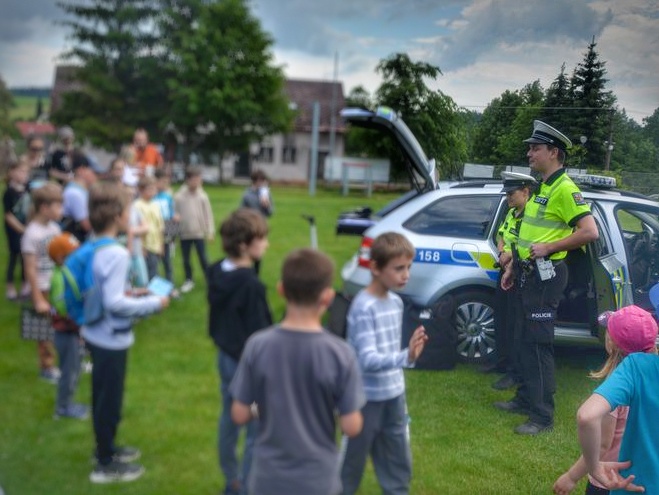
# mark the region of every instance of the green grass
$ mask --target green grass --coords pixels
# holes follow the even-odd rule
[[[93,439],[90,421],[52,421],[55,388],[38,380],[35,343],[20,341],[18,326],[19,306],[0,300],[0,484],[8,495],[53,495],[122,494],[146,495],[217,494],[222,486],[216,451],[217,421],[220,405],[214,348],[206,332],[205,286],[198,265],[195,272],[196,289],[173,303],[166,312],[136,324],[136,345],[131,349],[122,421],[117,440],[141,447],[146,474],[135,483],[93,487],[88,480]],[[489,388],[494,377],[478,374],[473,366],[461,365],[449,372],[408,371],[407,380],[414,468],[412,494],[523,494],[550,493],[553,481],[578,455],[574,416],[577,407],[593,388],[593,382],[586,377],[588,370],[598,366],[603,356],[600,350],[557,348],[558,389],[555,432],[532,439],[515,435],[511,430],[523,417],[497,412],[490,403],[509,398],[510,394]],[[393,199],[393,195],[375,194],[371,201],[356,193],[344,199],[337,191],[321,191],[312,199],[304,189],[274,188],[276,210],[271,222],[270,248],[262,264],[262,274],[276,318],[282,314],[283,303],[273,290],[283,256],[292,249],[309,245],[309,228],[300,213],[316,215],[320,248],[331,254],[339,268],[359,248],[359,238],[334,236],[335,222],[338,212],[368,203],[376,208]],[[218,222],[238,204],[242,189],[234,187],[208,188]],[[379,494],[373,472],[369,468],[362,485],[361,494]],[[78,399],[89,404],[91,377],[82,375]],[[175,273],[179,284],[182,280],[180,252],[176,252]],[[213,260],[221,254],[217,240],[208,248]],[[6,250],[0,250],[0,262],[5,266]],[[584,492],[582,484],[575,493]]]
[[[34,96],[13,96],[14,105],[10,112],[10,120],[26,120],[31,121],[35,119],[38,98]],[[42,98],[42,104],[43,112],[47,113],[50,106],[50,98]]]

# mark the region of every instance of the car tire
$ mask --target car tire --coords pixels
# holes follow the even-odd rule
[[[457,342],[456,349],[459,359],[464,362],[473,363],[483,363],[492,358],[496,348],[494,328],[494,297],[492,293],[479,290],[470,290],[453,295],[455,306],[455,321],[457,336]]]

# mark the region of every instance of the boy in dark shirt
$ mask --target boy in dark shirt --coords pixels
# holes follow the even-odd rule
[[[253,465],[249,480],[249,493],[264,495],[335,495],[340,493],[339,458],[335,433],[337,418],[342,432],[351,437],[357,435],[362,427],[361,408],[365,402],[359,370],[355,355],[346,342],[324,330],[320,319],[334,297],[332,286],[334,266],[326,255],[312,249],[301,249],[288,255],[284,263],[278,291],[287,301],[286,317],[278,326],[259,332],[248,340],[230,390],[233,396],[232,417],[237,424],[245,424],[258,414],[259,422]]]
[[[255,332],[272,324],[272,317],[267,303],[265,286],[261,283],[253,268],[254,263],[260,260],[268,246],[268,227],[264,217],[254,210],[243,209],[233,212],[222,224],[220,230],[222,245],[227,257],[210,266],[208,272],[209,332],[218,348],[218,361],[223,407],[219,422],[218,446],[220,466],[226,480],[225,495],[245,493],[245,481],[250,470],[252,445],[255,437],[255,426],[253,422],[246,425],[245,448],[240,475],[236,454],[236,448],[240,428],[231,421],[230,412],[232,397],[229,388],[248,337]]]

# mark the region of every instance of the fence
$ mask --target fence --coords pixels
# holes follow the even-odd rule
[[[659,173],[633,172],[623,172],[621,173],[622,183],[622,188],[646,195],[652,195],[659,194]]]

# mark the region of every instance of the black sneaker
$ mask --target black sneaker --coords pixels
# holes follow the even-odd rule
[[[99,483],[128,482],[138,479],[145,471],[144,467],[138,464],[126,463],[117,462],[113,460],[110,464],[105,465],[97,464],[89,478],[92,483]]]

